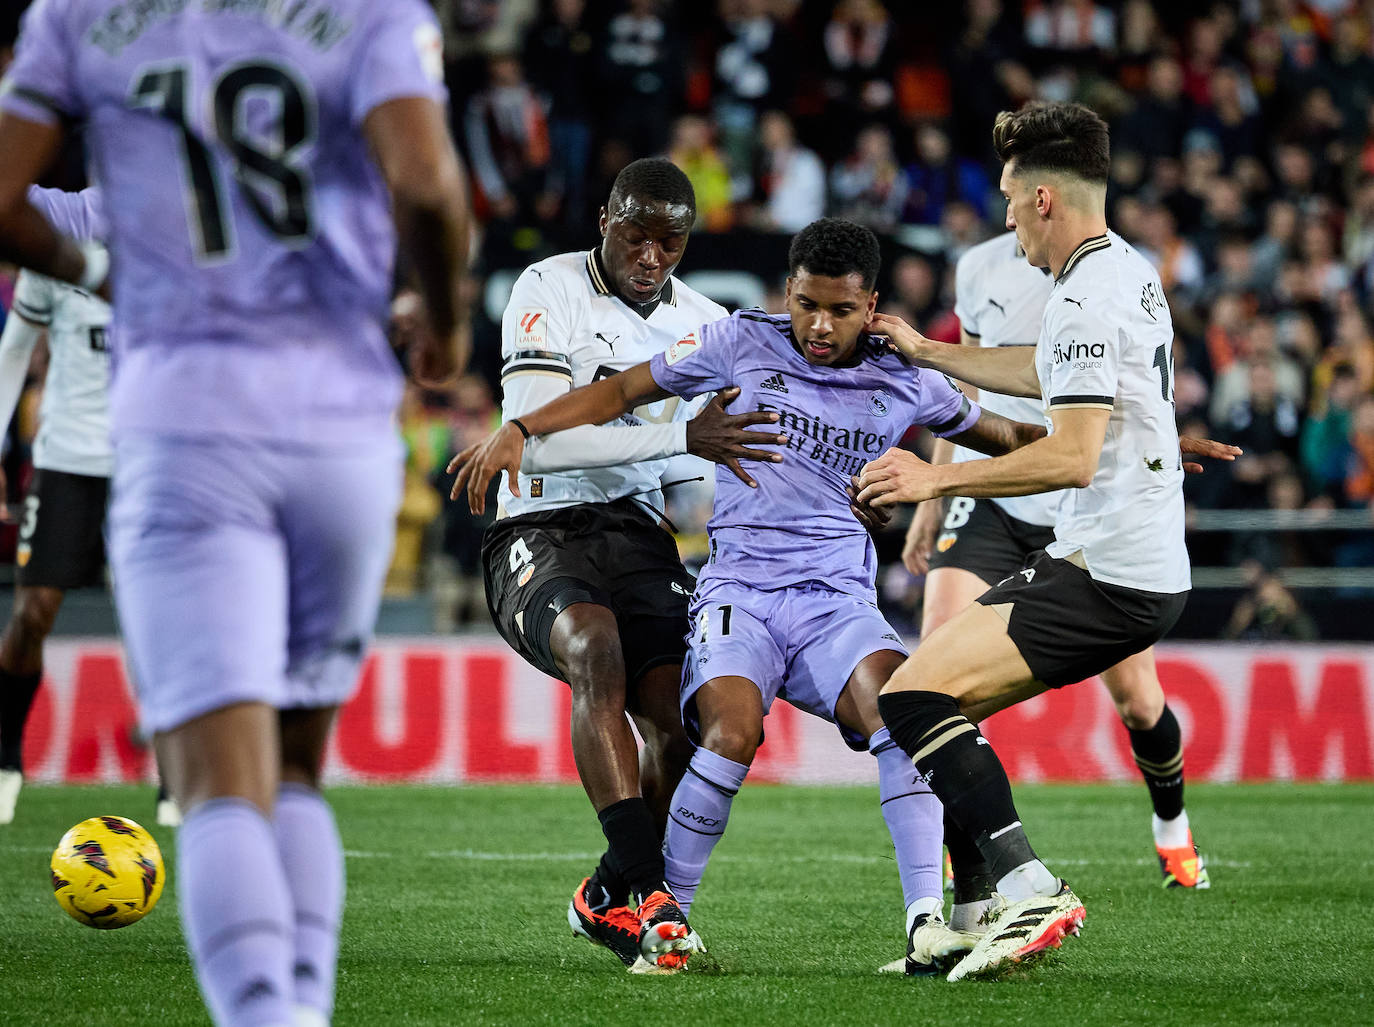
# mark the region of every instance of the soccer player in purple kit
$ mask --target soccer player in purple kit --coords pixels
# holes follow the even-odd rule
[[[106,0],[38,1],[25,16],[14,61],[0,90],[0,255],[35,271],[115,295],[111,421],[115,455],[108,534],[116,597],[144,724],[185,816],[177,845],[182,918],[196,974],[213,1020],[228,1025],[324,1024],[331,1016],[344,881],[343,854],[332,812],[318,790],[322,759],[336,709],[351,693],[375,621],[403,470],[394,417],[403,378],[384,332],[398,236],[424,293],[431,323],[408,356],[417,376],[441,380],[464,362],[460,283],[468,237],[464,179],[445,126],[441,41],[433,12],[418,0],[310,0],[297,4],[127,4]],[[25,199],[25,188],[53,157],[68,122],[82,122],[110,225],[110,262],[59,234]]]
[[[878,713],[877,694],[907,653],[875,604],[876,553],[853,499],[851,477],[916,423],[984,452],[1004,453],[1043,435],[1044,429],[985,414],[942,375],[919,371],[862,333],[875,308],[879,250],[873,233],[849,222],[822,218],[797,235],[790,250],[786,317],[745,311],[706,325],[661,354],[612,378],[578,389],[520,418],[532,438],[586,423],[601,423],[644,402],[738,387],[740,408],[772,412],[778,421],[760,428],[761,442],[782,442],[790,451],[781,463],[761,462],[752,488],[722,465],[718,468],[709,560],[698,581],[690,612],[694,626],[682,691],[684,718],[699,744],[673,800],[665,845],[668,883],[684,909],[689,905],[760,742],[766,713],[776,697],[836,724],[852,749],[868,749],[878,760],[882,811],[893,839],[907,911],[908,972],[933,972],[977,940],[945,929],[940,865],[942,817],[933,795],[890,739]],[[489,480],[502,469],[517,470],[525,443],[519,428],[508,426],[465,454],[459,480],[478,509]]]

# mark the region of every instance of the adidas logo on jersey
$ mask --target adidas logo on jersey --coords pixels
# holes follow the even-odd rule
[[[776,373],[760,383],[760,388],[767,389],[785,394],[789,392],[781,373]]]

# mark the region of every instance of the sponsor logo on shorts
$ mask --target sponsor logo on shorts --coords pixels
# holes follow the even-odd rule
[[[889,414],[891,403],[891,399],[888,393],[883,390],[878,390],[871,395],[869,399],[868,405],[870,412],[877,417],[885,417]]]
[[[17,549],[16,556],[16,561],[19,567],[26,567],[31,558],[31,546],[26,543],[21,543]]]
[[[530,581],[534,573],[535,569],[534,565],[531,563],[525,565],[521,570],[517,578],[517,585],[522,588]]]
[[[670,583],[670,590],[679,594],[690,597],[693,593],[674,580]]]
[[[943,553],[948,551],[957,542],[957,533],[952,532],[943,534],[938,538],[936,545],[937,551]]]

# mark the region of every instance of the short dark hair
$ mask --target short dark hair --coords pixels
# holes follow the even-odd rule
[[[856,273],[860,275],[865,289],[873,290],[881,264],[881,255],[878,240],[870,229],[850,221],[838,218],[822,218],[804,227],[792,240],[789,252],[789,273],[795,275],[801,268],[815,275],[840,278]]]
[[[645,201],[677,205],[687,205],[695,216],[696,208],[694,189],[691,182],[685,173],[669,160],[661,158],[641,158],[623,167],[613,182],[607,207],[613,209],[626,198],[632,196]]]
[[[1109,133],[1107,124],[1097,113],[1081,103],[1050,103],[1039,102],[1029,104],[1017,111],[1004,111],[997,115],[993,131],[993,145],[997,156],[1004,164],[1016,159],[1016,172],[1033,171],[1061,173],[1103,185],[1107,184],[1110,165]]]

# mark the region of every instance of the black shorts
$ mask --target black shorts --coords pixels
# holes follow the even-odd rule
[[[103,528],[109,492],[109,478],[39,468],[34,474],[29,492],[25,499],[16,554],[16,581],[22,587],[47,587],[68,589],[102,584],[105,562]]]
[[[1041,551],[1031,555],[1022,569],[1002,580],[975,601],[986,606],[1012,603],[1007,631],[1037,680],[1055,689],[1089,678],[1156,643],[1173,626],[1184,608],[1188,593],[1156,593],[1096,581],[1079,566]]]
[[[681,663],[686,653],[687,609],[696,582],[681,564],[674,539],[632,500],[624,499],[608,504],[584,504],[497,520],[485,534],[482,557],[488,603],[494,622],[506,641],[527,661],[553,678],[563,678],[550,650],[550,633],[556,617],[569,605],[586,601],[609,608],[616,617],[628,681],[631,685],[656,666]]]
[[[945,514],[929,563],[930,569],[955,568],[971,572],[989,584],[1001,581],[1011,571],[1022,566],[1029,555],[1050,545],[1055,539],[1053,527],[1030,524],[1009,515],[995,500],[951,497],[945,508]]]

